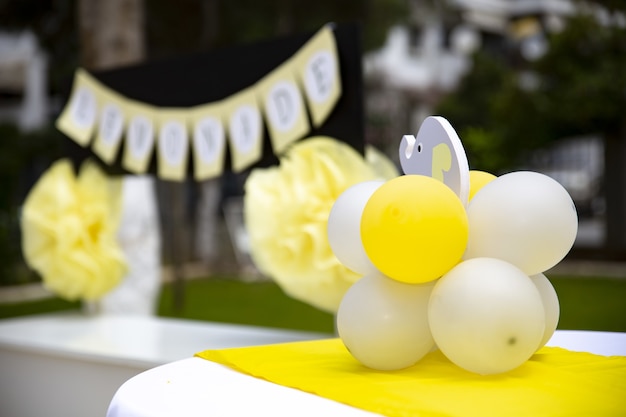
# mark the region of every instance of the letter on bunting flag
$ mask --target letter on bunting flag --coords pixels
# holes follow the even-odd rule
[[[126,136],[124,153],[122,163],[124,168],[131,172],[138,174],[144,174],[148,168],[154,147],[155,137],[155,130],[154,121],[156,118],[156,109],[152,106],[131,100],[128,100],[123,107],[128,120],[126,131]]]
[[[125,115],[123,109],[125,99],[113,90],[105,87],[96,90],[96,99],[99,104],[99,108],[98,127],[96,131],[96,137],[92,147],[94,152],[106,163],[110,164],[115,161],[121,142],[125,121]]]
[[[326,25],[308,42],[299,50],[293,58],[299,79],[303,86],[314,126],[319,127],[329,116],[341,95],[341,82],[337,50],[335,40],[330,26]]]
[[[97,121],[98,105],[96,91],[101,88],[100,83],[84,70],[79,68],[76,72],[72,89],[68,103],[58,119],[56,124],[57,128],[82,146],[87,146],[91,140],[94,128]]]
[[[184,109],[162,109],[158,112],[157,119],[158,136],[157,143],[157,168],[159,177],[165,180],[183,181],[186,175],[188,158],[189,146],[187,123],[187,115],[188,111]]]
[[[261,115],[257,101],[257,96],[253,88],[249,88],[227,98],[224,104],[225,111],[228,116],[228,128],[229,142],[231,153],[231,162],[233,171],[237,173],[242,171],[253,164],[261,158],[262,154],[262,147],[263,127]]]
[[[259,98],[266,117],[266,121],[274,154],[279,155],[287,148],[289,144],[301,138],[308,133],[310,128],[304,102],[295,75],[292,62],[289,60],[265,77],[258,85]]]
[[[206,180],[221,175],[223,170],[225,149],[226,145],[225,132],[223,121],[223,107],[218,103],[195,107],[191,112],[191,118],[193,129],[193,146],[194,178],[198,181]]]

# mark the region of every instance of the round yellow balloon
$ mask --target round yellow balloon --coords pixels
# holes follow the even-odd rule
[[[488,183],[497,178],[496,176],[490,173],[482,171],[474,170],[469,170],[469,182],[470,186],[469,195],[469,201],[471,201],[475,194]]]
[[[466,248],[468,237],[468,220],[463,204],[453,191],[443,183],[430,177],[419,175],[405,175],[393,179],[380,186],[371,196],[364,208],[361,220],[361,237],[365,251],[373,264],[384,274],[398,281],[408,283],[423,283],[435,280],[447,272],[459,262]]]

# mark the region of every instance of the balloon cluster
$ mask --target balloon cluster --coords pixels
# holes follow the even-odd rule
[[[563,259],[574,244],[578,225],[576,209],[570,196],[560,184],[546,175],[526,171],[514,172],[497,177],[481,171],[469,171],[466,157],[458,137],[447,121],[440,117],[428,117],[416,137],[405,136],[400,147],[400,158],[405,175],[386,181],[370,181],[357,184],[345,191],[334,203],[328,219],[328,238],[332,251],[344,265],[363,276],[344,295],[337,313],[337,328],[340,338],[354,357],[366,366],[381,370],[399,369],[413,365],[433,349],[439,348],[450,361],[469,371],[481,374],[496,374],[516,368],[527,360],[548,341],[556,328],[559,316],[559,303],[555,290],[543,273]]]

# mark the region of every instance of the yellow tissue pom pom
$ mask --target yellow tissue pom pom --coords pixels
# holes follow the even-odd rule
[[[374,171],[377,176],[377,179],[384,180],[393,178],[398,176],[399,174],[397,167],[386,155],[376,148],[370,145],[365,145],[365,159],[367,163]]]
[[[29,193],[24,204],[21,218],[22,250],[27,264],[41,275],[44,285],[61,297],[70,300],[83,299],[89,301],[97,300],[117,285],[126,272],[126,263],[116,237],[121,207],[121,180],[110,179],[92,162],[86,162],[81,168],[80,176],[76,177],[69,159],[56,162],[45,172]]]
[[[398,175],[392,163],[385,160],[385,156],[370,149],[371,160],[376,164],[376,168],[350,146],[328,137],[314,137],[295,143],[281,159],[279,166],[253,170],[245,183],[244,210],[245,223],[249,235],[252,258],[260,271],[272,278],[290,296],[326,311],[336,312],[344,293],[360,277],[340,263],[332,251],[327,239],[327,222],[330,211],[337,197],[349,187],[360,182],[378,179],[385,175]]]

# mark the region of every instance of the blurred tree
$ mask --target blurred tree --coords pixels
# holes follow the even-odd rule
[[[368,50],[379,46],[384,42],[389,25],[407,20],[409,9],[407,0],[319,0],[311,4],[295,0],[180,0],[173,2],[166,0],[151,0],[144,3],[144,21],[140,24],[144,31],[146,44],[145,55],[148,59],[163,58],[177,54],[198,52],[209,47],[221,47],[283,35],[317,30],[326,22],[359,22],[363,28],[364,49]],[[16,31],[30,29],[36,33],[41,44],[49,54],[51,79],[49,84],[53,92],[64,91],[65,85],[79,63],[79,30],[88,37],[89,27],[78,28],[78,15],[82,0],[0,0],[0,29]],[[90,21],[89,25],[94,29],[99,26],[98,21],[106,20],[106,14],[99,16],[82,18],[83,25]],[[126,25],[134,13],[121,15],[112,28],[102,27],[104,31],[110,32],[118,25]],[[113,10],[113,5],[101,10]]]
[[[524,61],[511,49],[509,55],[499,56],[477,55],[472,70],[464,79],[459,90],[443,100],[436,111],[447,116],[457,129],[467,148],[471,163],[477,168],[499,173],[514,168],[528,152],[556,140],[577,135],[598,134],[605,139],[605,185],[607,233],[605,253],[613,257],[626,254],[626,138],[626,25],[623,24],[626,8],[613,1],[607,1],[607,20],[600,21],[594,11],[581,4],[579,13],[571,17],[562,31],[548,35],[549,47],[545,55],[533,62]]]
[[[537,149],[562,136],[555,135],[554,126],[547,124],[550,117],[546,98],[543,94],[528,91],[520,86],[520,78],[525,76],[536,77],[534,73],[518,73],[502,59],[479,51],[474,58],[473,69],[464,79],[458,91],[444,98],[437,108],[437,113],[446,116],[457,130],[466,148],[471,168],[500,174],[519,166],[530,151]]]
[[[94,70],[100,70],[133,64],[143,61],[145,57],[144,14],[144,0],[78,0],[78,27],[80,47],[80,61],[83,67]]]
[[[546,124],[557,138],[581,134],[595,133],[603,136],[605,145],[605,171],[604,180],[606,204],[607,238],[606,244],[608,250],[626,255],[626,137],[626,32],[626,26],[623,22],[626,8],[611,14],[611,21],[601,23],[591,14],[581,14],[572,18],[564,31],[551,36],[549,52],[534,66],[541,79],[540,87],[533,95],[538,96],[546,103],[542,111]],[[618,24],[616,13],[621,13],[622,24]]]
[[[174,9],[171,2],[164,0],[153,0],[147,3],[147,31],[151,57],[167,56],[174,52],[191,52],[213,47],[221,47],[284,35],[318,30],[326,22],[344,23],[349,22],[359,22],[363,28],[364,49],[369,49],[380,46],[384,40],[390,24],[405,20],[408,13],[408,2],[404,0],[321,0],[306,3],[296,0],[228,0],[178,0]]]
[[[518,150],[518,144],[506,141],[502,131],[502,127],[494,118],[494,113],[498,112],[497,104],[507,92],[511,90],[511,85],[514,81],[514,73],[502,59],[480,51],[474,56],[472,71],[465,76],[457,90],[444,98],[437,108],[436,113],[445,116],[455,128],[462,139],[467,153],[471,168],[497,173],[509,167],[514,163]]]

